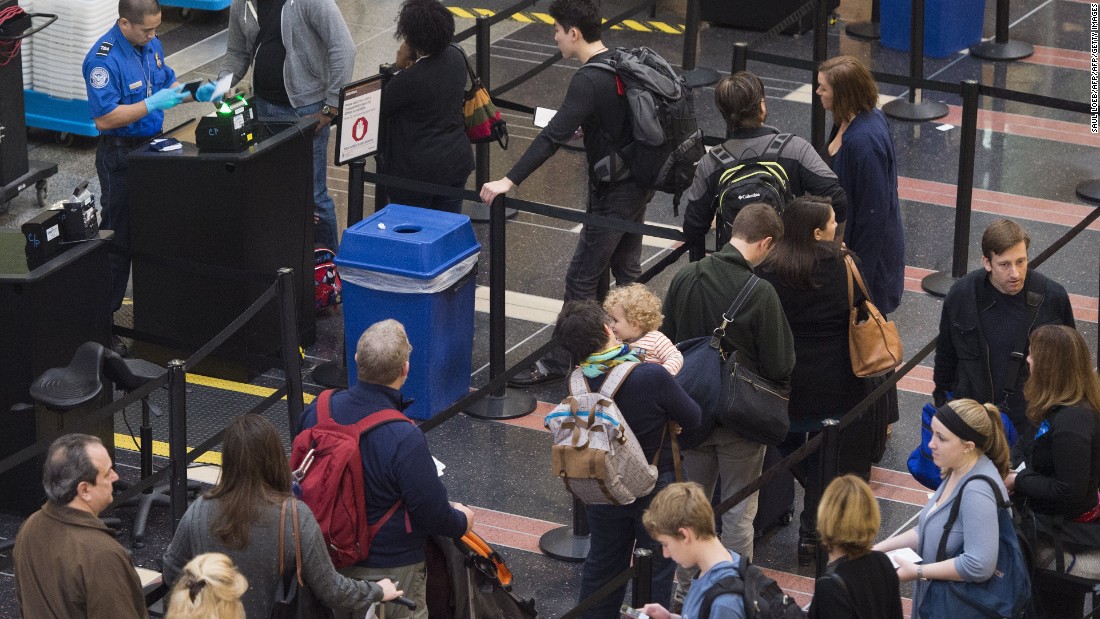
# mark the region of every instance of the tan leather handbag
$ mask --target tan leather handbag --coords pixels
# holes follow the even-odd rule
[[[859,270],[850,256],[844,256],[847,267],[848,301],[850,309],[849,330],[849,346],[852,369],[855,376],[863,378],[877,376],[887,373],[901,363],[903,356],[903,346],[895,323],[886,319],[872,302]],[[864,300],[857,305],[854,301],[853,280],[857,283],[864,296]],[[861,321],[861,315],[866,317]]]

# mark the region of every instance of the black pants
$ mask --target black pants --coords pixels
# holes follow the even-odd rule
[[[112,311],[116,311],[121,307],[128,283],[131,262],[129,257],[130,241],[130,230],[128,196],[129,182],[127,155],[137,141],[132,144],[125,141],[102,137],[97,147],[96,158],[96,167],[101,189],[100,201],[102,222],[101,228],[112,230],[114,234],[113,245],[118,251],[111,251],[108,256],[111,275],[111,295]]]

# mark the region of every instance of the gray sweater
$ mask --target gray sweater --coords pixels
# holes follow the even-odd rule
[[[956,570],[966,582],[982,582],[992,577],[998,559],[999,537],[997,502],[989,485],[981,480],[965,486],[958,517],[949,534],[946,549],[947,557],[953,557]],[[920,513],[917,528],[919,541],[917,551],[926,565],[936,562],[936,554],[954,501],[958,499],[958,490],[968,478],[978,475],[984,475],[996,481],[1003,498],[1009,495],[996,467],[988,457],[981,455],[974,467],[960,478],[951,495],[937,507],[933,507],[940,498],[946,485],[942,484]],[[915,584],[913,599],[913,616],[917,616],[926,583],[918,580]],[[935,611],[931,616],[950,616],[949,609],[929,609]]]
[[[296,108],[320,102],[333,106],[339,106],[339,92],[343,85],[351,81],[355,56],[354,41],[338,7],[333,0],[286,0],[281,13],[281,36],[286,52],[283,74],[289,102]],[[259,30],[255,0],[233,0],[230,9],[227,53],[220,64],[219,75],[233,74],[234,85],[242,79],[255,57]]]
[[[219,500],[206,500],[200,495],[187,510],[163,558],[163,580],[170,586],[174,585],[187,562],[197,555],[208,552],[220,552],[228,555],[248,581],[249,589],[241,598],[248,617],[266,617],[270,615],[278,579],[278,528],[281,504],[269,504],[264,507],[251,528],[248,547],[244,549],[230,549],[210,530],[220,514]],[[352,611],[361,616],[370,604],[383,598],[381,589],[377,584],[347,578],[336,572],[329,556],[319,527],[312,513],[304,503],[298,501],[299,528],[302,538],[302,577],[318,600],[330,608]],[[288,505],[284,547],[285,560],[289,566],[294,554],[291,513]]]

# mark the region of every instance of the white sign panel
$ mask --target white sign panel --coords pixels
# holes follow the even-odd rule
[[[380,125],[380,113],[382,90],[382,76],[379,75],[347,85],[341,92],[339,124],[336,145],[336,165],[342,165],[352,160],[373,155],[378,151],[378,141]]]

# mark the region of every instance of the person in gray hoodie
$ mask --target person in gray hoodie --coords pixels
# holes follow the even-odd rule
[[[255,111],[259,117],[315,117],[319,122],[313,145],[313,166],[316,242],[335,251],[338,247],[338,231],[333,200],[327,193],[327,156],[330,123],[339,115],[339,96],[342,86],[351,81],[355,55],[354,41],[339,9],[333,0],[233,0],[230,9],[227,53],[220,64],[219,75],[233,74],[233,84],[240,81],[252,66]]]

